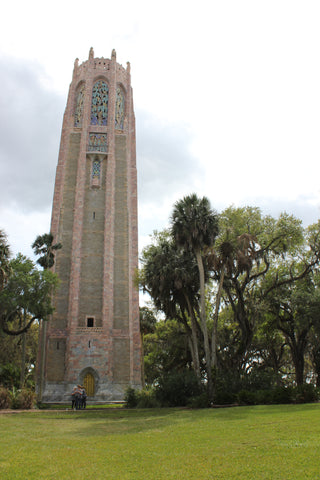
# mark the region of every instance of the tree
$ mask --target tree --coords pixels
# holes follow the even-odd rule
[[[140,272],[140,277],[139,282],[144,292],[148,292],[153,300],[156,309],[164,313],[167,319],[176,319],[182,324],[189,339],[190,350],[193,360],[193,367],[199,379],[201,375],[200,370],[200,364],[198,346],[198,338],[201,330],[197,320],[198,304],[199,278],[197,271],[197,265],[191,252],[187,252],[178,247],[170,236],[168,232],[165,231],[160,233],[155,233],[153,240],[153,244],[143,250],[142,255],[142,263],[143,267]]]
[[[217,243],[222,242],[228,234],[234,247],[232,260],[229,264],[230,268],[225,271],[223,287],[224,304],[231,307],[233,315],[233,320],[238,326],[238,331],[234,339],[237,344],[237,350],[233,359],[233,369],[247,363],[247,357],[258,321],[263,318],[266,298],[285,285],[291,285],[310,274],[319,262],[319,230],[314,229],[312,233],[307,235],[302,228],[301,221],[285,213],[281,214],[278,219],[262,215],[260,209],[250,207],[238,208],[230,207],[220,214],[220,222],[221,234]],[[213,279],[220,281],[221,273],[218,269],[212,272]],[[285,268],[278,267],[285,264]]]
[[[5,233],[1,230],[0,231],[0,291],[3,289],[7,278],[10,272],[9,262],[10,256],[10,250]]]
[[[9,335],[19,335],[27,331],[36,320],[40,321],[42,319],[46,320],[53,310],[51,302],[51,293],[58,283],[58,278],[55,274],[47,270],[41,272],[37,269],[32,261],[19,253],[16,258],[12,259],[9,264],[10,270],[10,274],[3,289],[0,293],[0,327],[3,332]],[[25,313],[27,317],[27,323],[24,324]]]
[[[26,384],[29,387],[33,386],[35,381],[35,368],[37,356],[39,328],[39,324],[36,320],[31,326],[25,336],[25,359],[23,359],[23,347],[24,349],[23,335],[8,335],[1,331],[0,332],[0,384],[10,387],[20,388]],[[19,319],[14,327],[18,328],[19,324]]]
[[[305,378],[304,372],[305,360],[305,356],[310,343],[311,328],[318,324],[320,299],[320,293],[314,284],[310,275],[297,282],[290,284],[285,284],[270,295],[268,299],[269,309],[273,314],[275,327],[283,334],[290,351],[295,373],[295,380],[297,385],[303,385]]]
[[[53,267],[55,260],[55,252],[63,247],[61,243],[53,244],[54,235],[50,232],[51,233],[40,235],[37,237],[32,245],[35,254],[40,256],[37,262],[45,271]],[[40,335],[41,353],[40,366],[39,370],[40,374],[40,380],[39,393],[38,397],[40,402],[42,399],[43,384],[44,370],[45,357],[46,349],[46,324],[44,320],[42,320],[41,325],[41,337]]]
[[[37,263],[45,269],[49,269],[53,267],[55,259],[55,252],[63,247],[61,243],[52,244],[54,238],[51,232],[50,233],[37,236],[37,237],[32,245],[35,255],[40,256]]]
[[[141,356],[141,372],[142,382],[143,388],[145,385],[144,361],[144,336],[150,333],[154,332],[157,320],[152,310],[145,306],[144,307],[140,307],[139,311],[140,317],[140,325],[141,345],[142,349]]]
[[[211,355],[205,307],[205,274],[203,258],[202,256],[204,249],[212,247],[218,234],[218,214],[211,208],[209,200],[205,197],[201,199],[195,194],[190,195],[175,203],[171,219],[171,227],[172,235],[177,245],[182,247],[186,251],[191,251],[195,256],[199,272],[200,290],[200,319],[204,342],[204,346],[209,399],[213,400],[213,387],[211,367]]]
[[[144,341],[145,363],[145,372],[146,382],[150,385],[157,383],[158,379],[164,375],[179,371],[184,371],[187,369],[192,369],[192,360],[189,347],[189,339],[183,326],[180,321],[168,319],[169,320],[158,320],[155,326],[154,332],[144,335]]]

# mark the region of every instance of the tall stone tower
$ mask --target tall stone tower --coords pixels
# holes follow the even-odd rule
[[[116,52],[112,51],[111,59],[95,58],[91,47],[88,60],[79,65],[76,59],[63,122],[59,157],[56,175],[51,227],[55,242],[61,242],[63,248],[56,253],[55,270],[60,279],[60,287],[54,298],[55,311],[50,321],[45,323],[40,364],[40,388],[43,402],[61,402],[69,400],[73,386],[80,383],[86,386],[89,401],[98,402],[121,400],[128,385],[138,388],[141,384],[139,315],[138,292],[133,284],[134,272],[138,265],[137,192],[135,122],[130,74],[130,64],[125,68],[116,62]]]

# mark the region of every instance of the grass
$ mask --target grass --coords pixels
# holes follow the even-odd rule
[[[214,479],[279,480],[320,479],[319,449],[320,445],[320,404],[315,404],[299,405],[239,407],[220,409],[197,410],[179,409],[127,410],[121,408],[100,410],[92,409],[85,411],[39,411],[8,414],[0,414],[0,478],[4,480],[19,479],[23,480],[42,479],[96,479],[136,480],[152,479],[199,480]]]

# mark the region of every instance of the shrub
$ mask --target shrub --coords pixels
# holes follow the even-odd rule
[[[318,401],[319,398],[319,394],[318,389],[311,384],[304,384],[299,386],[298,386],[293,389],[292,395],[294,403],[309,403]]]
[[[208,396],[206,392],[203,392],[203,393],[197,396],[190,398],[187,404],[190,407],[195,409],[202,408],[208,408],[209,404]]]
[[[125,407],[128,408],[134,408],[137,406],[138,400],[137,396],[136,391],[135,389],[129,386],[126,390],[124,398],[125,402]]]
[[[137,400],[138,400],[137,404],[137,408],[157,408],[160,406],[158,401],[157,400],[155,395],[155,391],[152,389],[144,389],[142,390],[137,392]]]
[[[159,378],[158,384],[155,391],[156,395],[156,399],[160,402],[161,406],[186,406],[188,402],[192,397],[196,397],[202,394],[203,390],[202,386],[194,372],[190,370],[186,370],[182,371],[172,372]]]
[[[270,404],[274,403],[273,400],[273,390],[269,389],[267,390],[263,390],[263,389],[255,392],[255,400],[256,404],[260,405],[263,404]]]
[[[0,409],[6,409],[10,408],[11,401],[9,392],[6,388],[2,387],[0,387]]]
[[[33,408],[35,401],[35,394],[32,390],[25,388],[24,388],[20,390],[13,389],[13,390],[10,394],[11,398],[11,408],[16,409],[24,409],[24,410]]]
[[[254,392],[247,390],[243,390],[240,390],[237,396],[238,398],[238,402],[242,405],[254,405],[256,402],[256,396]]]
[[[273,389],[272,394],[272,403],[275,404],[287,404],[292,403],[292,391],[291,387],[286,387],[282,386],[284,387],[277,387]]]

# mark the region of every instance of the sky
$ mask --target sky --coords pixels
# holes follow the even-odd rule
[[[278,216],[283,210],[300,218],[305,226],[317,221],[320,215],[320,61],[320,0],[170,0],[154,1],[150,0],[94,1],[73,0],[52,2],[15,0],[1,6],[0,27],[0,226],[6,233],[14,256],[18,251],[33,258],[31,246],[36,236],[50,231],[51,210],[63,115],[75,59],[86,62],[91,46],[96,57],[110,58],[113,48],[117,53],[117,61],[124,66],[130,61],[136,120],[140,250],[149,243],[152,232],[167,227],[174,202],[193,192],[209,198],[213,208],[219,212],[231,205],[260,207],[263,213]]]

